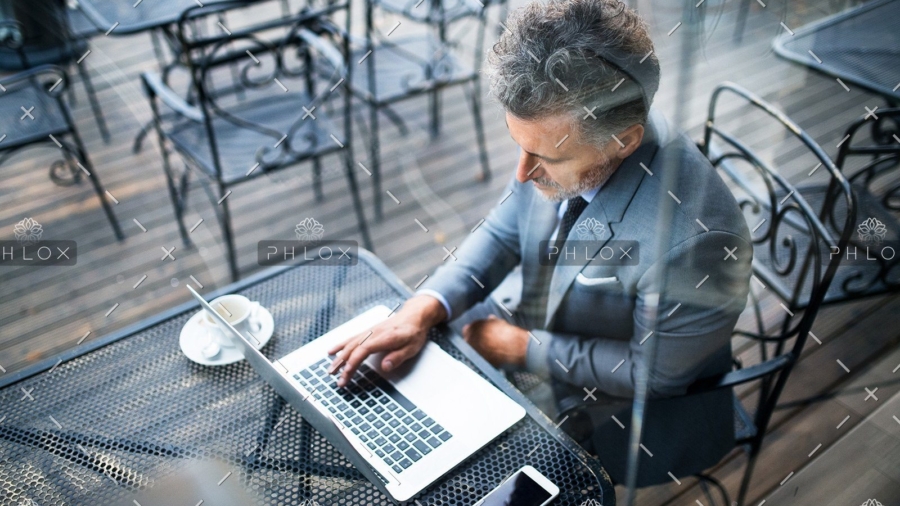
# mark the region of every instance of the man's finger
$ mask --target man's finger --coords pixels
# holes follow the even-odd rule
[[[333,374],[345,363],[346,359],[358,345],[357,343],[365,342],[371,335],[374,331],[370,330],[363,333],[357,334],[330,349],[327,354],[337,354],[336,358],[329,367],[327,371],[328,374]]]
[[[337,354],[331,365],[329,367],[327,371],[328,374],[333,374],[345,363],[343,351],[337,352]]]
[[[368,348],[361,346],[357,346],[346,358],[346,362],[337,383],[340,388],[346,385],[352,377],[358,367],[368,356],[371,352]]]

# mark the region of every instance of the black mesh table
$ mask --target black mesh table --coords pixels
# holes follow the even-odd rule
[[[275,504],[364,505],[392,504],[268,386],[245,361],[222,367],[201,367],[182,355],[178,343],[180,329],[200,306],[192,301],[138,324],[7,377],[0,376],[0,504],[81,505],[134,505],[139,494],[199,461],[225,462],[232,485],[237,484],[260,504]],[[471,505],[521,466],[531,464],[562,489],[555,506],[614,505],[615,497],[609,479],[596,460],[585,453],[445,324],[431,330],[431,338],[455,357],[479,372],[528,409],[528,416],[414,499],[421,505]],[[395,307],[413,293],[379,259],[361,248],[358,265],[323,265],[317,262],[272,268],[211,294],[207,298],[234,292],[261,302],[275,316],[275,335],[262,351],[271,359],[280,357],[376,304]]]
[[[900,0],[877,0],[797,29],[794,33],[786,32],[774,41],[774,50],[778,55],[835,78],[840,79],[848,85],[855,85],[882,96],[892,104],[900,103],[900,28]]]

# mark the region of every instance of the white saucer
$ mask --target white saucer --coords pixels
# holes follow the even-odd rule
[[[217,355],[211,358],[205,357],[202,353],[202,348],[205,343],[202,334],[207,330],[199,323],[205,311],[201,309],[189,319],[182,329],[180,335],[180,347],[184,355],[192,361],[201,365],[214,366],[230,364],[242,360],[244,357],[237,347],[222,347]],[[253,335],[261,342],[256,348],[260,349],[266,345],[274,333],[274,320],[272,314],[265,308],[260,306],[258,310],[258,316],[262,329]]]

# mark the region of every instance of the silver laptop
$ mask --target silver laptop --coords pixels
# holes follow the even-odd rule
[[[524,417],[525,409],[465,365],[454,359],[433,342],[428,341],[419,354],[393,371],[385,372],[380,369],[381,353],[368,357],[343,389],[336,386],[336,377],[326,373],[333,360],[326,351],[335,344],[367,330],[391,316],[392,310],[382,305],[374,307],[280,359],[270,361],[252,345],[250,340],[235,329],[192,288],[188,286],[194,297],[222,325],[230,329],[248,362],[276,391],[340,451],[365,476],[381,491],[396,501],[406,501],[434,482]]]

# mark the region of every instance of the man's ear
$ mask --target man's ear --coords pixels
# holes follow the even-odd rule
[[[640,146],[644,133],[644,126],[639,124],[634,124],[623,131],[617,136],[621,143],[622,144],[616,143],[613,144],[616,149],[615,156],[620,159],[624,159],[631,155]]]

